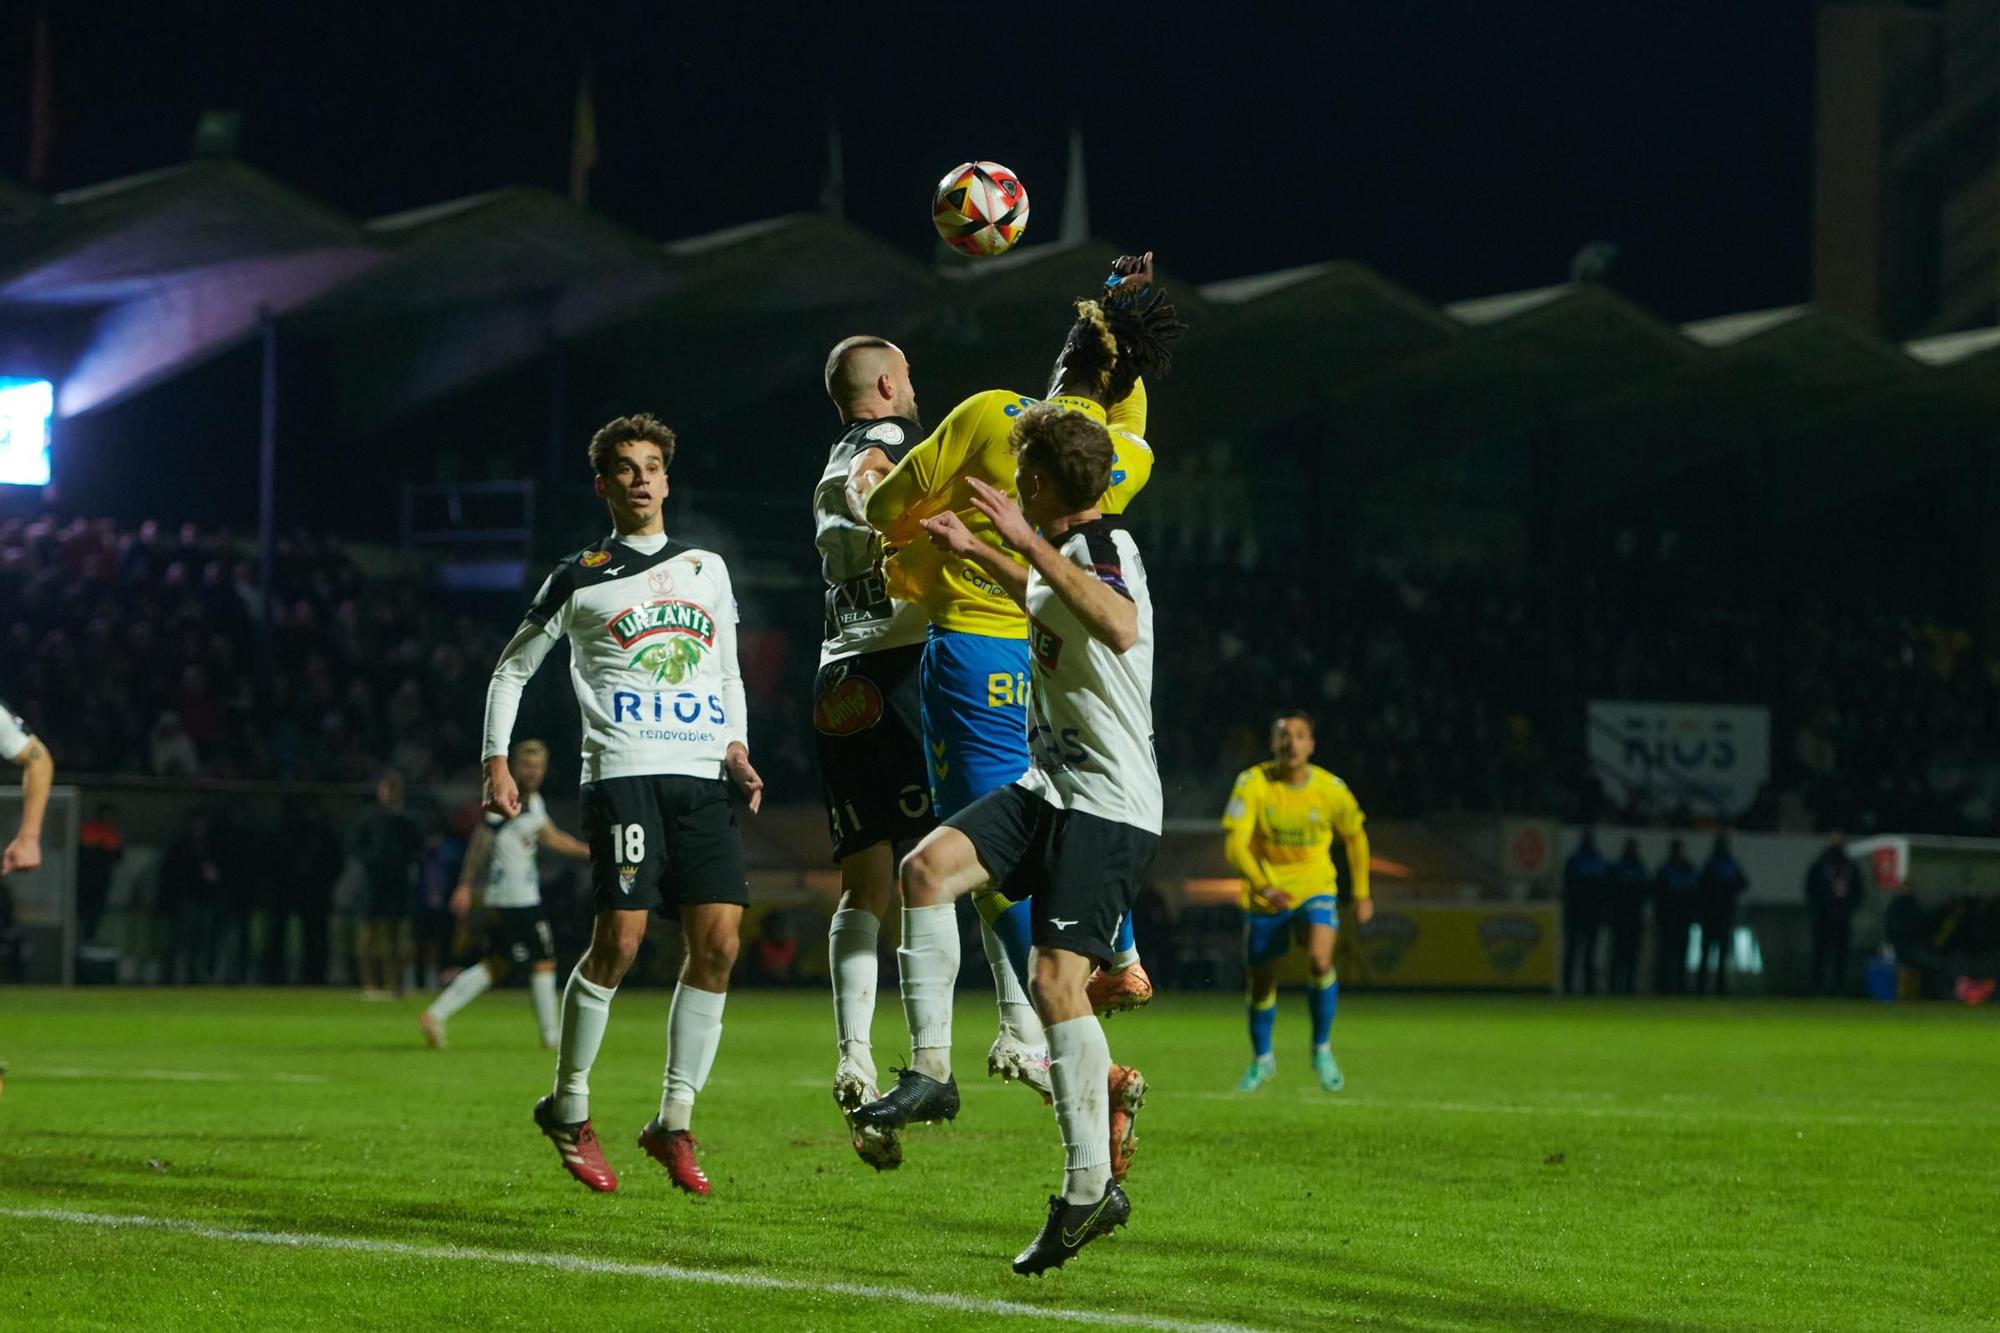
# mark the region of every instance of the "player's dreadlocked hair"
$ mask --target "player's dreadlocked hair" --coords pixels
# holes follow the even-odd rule
[[[1148,288],[1130,295],[1111,294],[1099,299],[1079,299],[1075,304],[1078,317],[1069,332],[1057,365],[1071,388],[1089,390],[1108,407],[1125,399],[1139,378],[1159,379],[1169,374],[1173,359],[1172,345],[1187,330],[1162,288]]]

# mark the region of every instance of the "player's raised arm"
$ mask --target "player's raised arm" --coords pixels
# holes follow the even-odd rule
[[[573,564],[567,562],[545,581],[526,617],[502,653],[490,679],[486,698],[483,749],[482,804],[487,811],[510,819],[520,812],[520,795],[507,761],[522,692],[557,640],[565,634],[574,584]]]
[[[16,834],[0,854],[0,875],[37,869],[42,861],[41,833],[54,774],[53,759],[47,747],[27,730],[26,725],[0,704],[0,755],[22,770],[22,814]]]
[[[1022,552],[1094,637],[1121,654],[1131,648],[1138,640],[1138,610],[1125,586],[1114,548],[1109,551],[1086,547],[1093,563],[1087,568],[1068,559],[1030,525],[1020,508],[1010,496],[976,478],[969,481],[976,505],[1009,545]],[[1095,424],[1079,416],[1074,423],[1104,434]]]

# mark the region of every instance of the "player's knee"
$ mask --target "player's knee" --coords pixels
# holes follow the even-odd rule
[[[943,883],[943,867],[940,859],[930,847],[920,847],[904,858],[900,868],[899,877],[905,905],[912,907],[934,906],[940,901]]]

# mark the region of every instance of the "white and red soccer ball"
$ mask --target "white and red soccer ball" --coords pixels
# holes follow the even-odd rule
[[[997,256],[1011,248],[1026,230],[1030,206],[1024,185],[1010,169],[990,161],[971,161],[954,168],[940,182],[934,195],[933,219],[940,236],[950,247],[972,257]]]

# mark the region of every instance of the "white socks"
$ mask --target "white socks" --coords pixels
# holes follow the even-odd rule
[[[950,1052],[953,992],[960,964],[960,943],[954,906],[948,905],[901,909],[902,933],[898,953],[902,1002],[911,1036],[913,1069],[941,1082],[951,1078]]]
[[[878,943],[881,920],[865,909],[847,908],[834,913],[829,938],[829,964],[833,990],[839,1057],[857,1066],[872,1087],[876,1072],[872,1056],[871,1031],[878,986]]]
[[[446,1020],[490,988],[492,979],[482,961],[463,969],[455,980],[432,1002],[427,1012],[438,1021]]]
[[[1110,1178],[1110,1115],[1108,1081],[1111,1067],[1110,1050],[1097,1017],[1088,1015],[1049,1026],[1051,1074],[1055,1109],[1065,1148],[1064,1198],[1071,1203],[1093,1202],[1102,1197]]]
[[[559,1034],[555,974],[551,969],[531,971],[529,981],[534,1014],[544,1047],[555,1045]]]
[[[994,981],[1002,1033],[1035,1050],[1047,1047],[1047,1037],[1036,1011],[1025,993],[996,933],[982,913],[979,917],[982,942]]]
[[[564,991],[553,1114],[558,1122],[573,1123],[588,1119],[588,1076],[601,1044],[615,987],[601,987],[583,978],[580,969],[572,972]]]
[[[669,1132],[689,1129],[693,1102],[709,1076],[719,1044],[726,994],[695,989],[683,983],[677,984],[670,1008],[668,1032],[669,1049],[665,1072],[660,1118],[663,1127]]]

